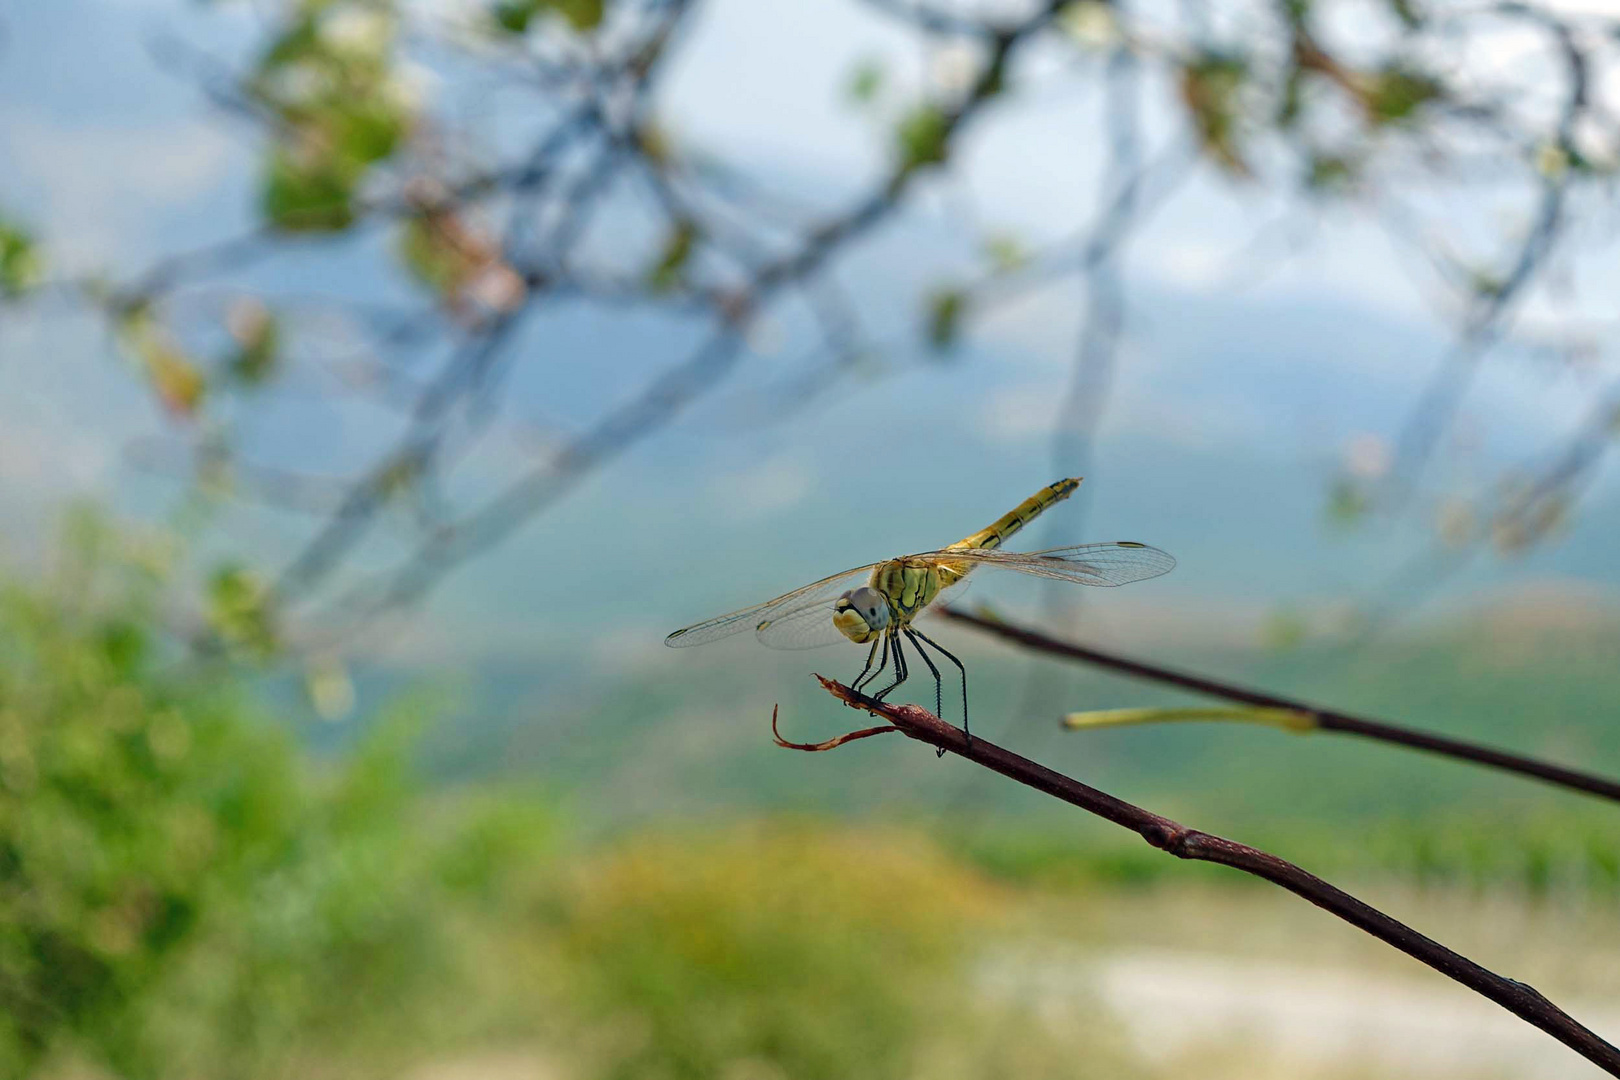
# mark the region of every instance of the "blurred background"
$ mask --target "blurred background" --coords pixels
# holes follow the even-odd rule
[[[745,635],[695,651],[664,649],[668,631],[858,564],[954,542],[1060,476],[1087,480],[1012,547],[1133,538],[1174,553],[1175,573],[1115,591],[975,577],[959,602],[1103,648],[1616,776],[1620,771],[1620,488],[1607,454],[1619,432],[1620,21],[1605,0],[1067,0],[57,0],[0,7],[0,1077],[544,1077],[1586,1077],[1597,1069],[1466,990],[1264,883],[1167,858],[1120,831],[906,740],[869,740],[814,758],[771,745],[773,704],[790,739],[824,739],[852,725],[810,675],[854,676],[862,651],[770,652]],[[1062,732],[1068,711],[1194,703],[1185,694],[1033,656],[936,618],[926,629],[969,665],[976,731],[1126,799],[1293,858],[1496,971],[1529,981],[1608,1038],[1620,1038],[1620,816],[1601,800],[1383,746],[1227,724]]]

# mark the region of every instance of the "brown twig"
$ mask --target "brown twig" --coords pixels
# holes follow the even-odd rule
[[[885,704],[818,675],[823,687],[847,704],[880,717],[909,737],[957,755],[1139,834],[1147,843],[1178,858],[1222,864],[1277,884],[1493,1001],[1567,1045],[1611,1075],[1620,1076],[1620,1050],[1578,1022],[1530,986],[1492,972],[1284,859],[1228,839],[1194,830],[1049,769],[978,736],[971,737],[919,706]]]
[[[895,725],[883,725],[857,730],[817,743],[799,743],[786,740],[780,734],[778,727],[779,707],[773,705],[772,724],[772,732],[775,743],[780,747],[809,752],[827,751],[849,742],[900,730]]]
[[[1292,699],[1118,655],[1054,638],[1041,632],[940,605],[936,610],[945,616],[1035,650],[1219,698],[1270,709],[1286,710],[1308,716],[1314,721],[1313,730],[1335,732],[1400,745],[1533,778],[1552,784],[1620,803],[1620,782],[1506,751],[1320,707]]]

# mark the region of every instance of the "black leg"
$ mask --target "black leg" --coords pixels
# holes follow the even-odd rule
[[[936,717],[942,712],[942,681],[940,672],[927,653],[914,630],[908,628],[903,632],[911,641],[918,654],[934,676],[936,687]],[[944,753],[944,748],[937,748],[936,757],[942,757]]]
[[[873,641],[863,670],[851,684],[851,688],[858,691],[864,682],[871,676],[874,659],[875,660],[882,638]],[[884,659],[885,666],[887,662],[887,652],[885,648]]]
[[[880,691],[870,696],[880,701],[907,680],[909,673],[907,663],[900,638],[890,631],[885,636],[892,641],[892,652],[895,663],[896,676],[893,682]]]
[[[912,630],[915,635],[958,667],[961,677],[963,712],[963,730],[971,742],[971,734],[968,718],[968,699],[965,667],[960,660],[921,631]],[[922,652],[920,643],[917,651]]]
[[[916,632],[910,628],[902,631],[912,643],[917,652],[934,676],[936,684],[936,705],[935,714],[940,715],[942,711],[942,683],[939,670],[928,656],[919,640]]]

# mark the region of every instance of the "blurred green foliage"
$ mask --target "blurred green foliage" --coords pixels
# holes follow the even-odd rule
[[[960,289],[942,288],[933,292],[928,299],[927,322],[927,337],[931,348],[938,352],[948,351],[957,343],[960,334],[962,318],[968,305],[967,296]]]
[[[887,72],[883,61],[877,57],[866,57],[859,62],[851,73],[848,81],[847,92],[850,100],[859,105],[868,105],[874,102],[883,90],[887,79]]]
[[[34,240],[26,230],[0,216],[0,298],[20,296],[36,285],[43,274],[43,263]]]
[[[0,1075],[23,1077],[54,1054],[86,1058],[121,1076],[265,1074],[316,1045],[334,1053],[429,992],[450,961],[435,909],[443,871],[409,825],[408,730],[386,723],[352,760],[328,773],[307,763],[284,732],[255,718],[239,684],[182,673],[157,629],[166,563],[158,546],[134,545],[89,519],[80,519],[58,573],[45,588],[6,587],[0,601],[0,1064]]]
[[[580,1075],[694,1077],[752,1074],[803,1077],[946,1075],[927,1063],[938,1059],[976,1076],[999,1039],[1016,1038],[1019,1060],[1037,1073],[1062,1073],[1075,1048],[1021,1032],[1022,1019],[979,1023],[970,966],[983,931],[1008,915],[1005,890],[916,832],[784,822],[631,836],[565,855],[550,801],[487,781],[473,789],[424,791],[414,781],[421,711],[398,710],[339,761],[316,761],[262,714],[242,670],[188,660],[162,629],[178,552],[164,541],[135,539],[85,515],[74,520],[56,570],[44,582],[7,584],[0,596],[0,1076],[384,1076],[422,1059],[517,1040],[575,1064]]]
[[[273,615],[267,601],[266,588],[255,573],[241,565],[229,564],[216,569],[211,577],[208,589],[208,621],[221,641],[259,658],[270,658],[276,653],[278,644]]]
[[[232,343],[224,365],[238,384],[250,387],[258,386],[266,382],[276,370],[280,343],[280,325],[275,315],[264,305],[255,301],[242,301],[232,307],[227,324]]]
[[[621,1077],[1133,1076],[1104,1025],[1042,1025],[1039,1013],[986,992],[982,965],[1028,942],[1080,941],[1088,924],[1177,889],[1270,888],[1224,868],[1182,864],[1122,833],[1087,831],[1070,817],[888,827],[826,818],[689,819],[578,845],[548,797],[488,779],[456,789],[418,784],[424,709],[395,709],[339,760],[316,760],[266,716],[247,673],[187,660],[162,627],[179,561],[176,544],[122,533],[84,514],[72,520],[52,574],[0,589],[0,1076],[377,1076],[502,1044],[531,1048],[575,1076]],[[1385,878],[1462,896],[1577,905],[1620,893],[1620,845],[1602,806],[1555,814],[1400,814],[1356,827],[1288,819],[1245,837],[1344,881]]]
[[[491,18],[499,29],[508,33],[519,34],[526,33],[537,16],[550,11],[561,17],[573,31],[582,33],[594,30],[602,21],[605,14],[605,0],[498,0],[490,9]]]
[[[1376,123],[1395,123],[1410,120],[1419,108],[1442,97],[1444,88],[1436,79],[1421,72],[1412,70],[1400,65],[1394,65],[1374,76],[1368,96],[1368,109]]]
[[[624,1015],[636,1028],[616,1041],[600,1075],[708,1078],[739,1062],[769,1062],[783,1075],[806,1078],[903,1076],[913,1072],[909,1052],[930,1026],[930,1011],[955,1000],[967,1007],[950,971],[964,935],[993,909],[993,889],[909,836],[831,835],[823,828],[782,826],[721,833],[698,843],[640,839],[591,867],[568,894],[562,940],[586,974],[586,999],[609,1016]]]
[[[159,400],[172,416],[178,419],[187,419],[195,416],[208,394],[209,386],[207,377],[195,360],[186,352],[170,329],[154,313],[146,303],[135,303],[122,312],[116,322],[117,340],[139,366]]]
[[[1248,62],[1244,57],[1226,53],[1210,52],[1190,60],[1181,71],[1181,97],[1194,122],[1205,150],[1220,167],[1233,176],[1246,177],[1251,173],[1241,145],[1240,130],[1243,113],[1241,99],[1249,74]]]
[[[397,17],[392,4],[379,0],[330,0],[306,5],[294,20],[267,44],[247,89],[278,118],[277,137],[269,158],[262,199],[265,214],[273,224],[286,231],[332,231],[346,229],[355,218],[355,195],[371,167],[394,154],[414,122],[414,105],[394,65]]]
[[[648,285],[659,291],[669,291],[678,287],[682,282],[687,265],[701,238],[695,222],[682,218],[672,225],[654,264],[647,273]]]
[[[408,729],[387,723],[347,764],[328,773],[307,762],[284,732],[254,716],[240,683],[183,674],[157,623],[168,563],[161,545],[132,543],[87,517],[75,521],[61,568],[45,588],[6,587],[0,602],[0,1062],[6,1075],[24,1075],[53,1052],[86,1056],[123,1076],[258,1074],[317,1042],[352,1042],[376,1013],[389,1013],[431,985],[448,958],[432,912],[439,866],[409,826]]]
[[[914,108],[900,119],[896,133],[903,169],[909,171],[926,166],[942,164],[948,159],[951,120],[937,105],[923,104]]]

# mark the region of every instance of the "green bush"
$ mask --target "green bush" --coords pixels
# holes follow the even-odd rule
[[[469,825],[470,848],[442,830],[439,843],[423,843],[409,773],[410,723],[387,723],[340,768],[318,769],[277,726],[254,714],[240,676],[190,667],[157,629],[163,576],[123,538],[81,519],[63,569],[44,587],[7,586],[0,595],[0,1076],[25,1076],[62,1057],[125,1075],[268,1075],[310,1055],[327,1062],[362,1056],[382,1068],[394,1045],[419,1045],[435,1031],[433,998],[459,976],[445,908],[450,897],[487,888],[497,863],[475,858],[482,824]],[[546,837],[526,832],[529,856]]]
[[[945,1008],[972,1009],[960,988],[969,974],[958,966],[977,927],[995,910],[993,889],[906,835],[883,836],[864,829],[841,834],[793,825],[763,825],[706,835],[706,839],[641,837],[583,867],[559,901],[556,934],[580,975],[582,1005],[607,1031],[592,1074],[616,1077],[706,1078],[730,1075],[788,1076],[803,1080],[914,1075],[915,1055],[924,1036],[938,1033]]]

